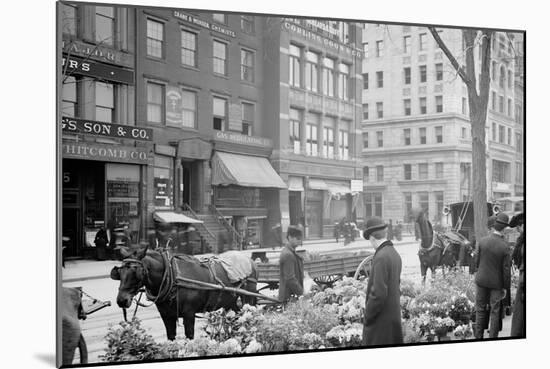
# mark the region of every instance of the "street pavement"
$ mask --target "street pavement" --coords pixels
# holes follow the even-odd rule
[[[110,279],[110,271],[114,265],[120,265],[120,261],[103,261],[78,260],[74,261],[67,261],[62,271],[62,286],[67,287],[82,287],[83,291],[89,295],[103,301],[111,301],[111,306],[104,308],[89,315],[81,324],[84,336],[87,343],[90,363],[99,362],[99,355],[104,354],[105,343],[104,338],[110,325],[116,325],[123,320],[122,311],[116,304],[116,297],[118,290],[119,282]],[[396,248],[402,259],[402,279],[412,279],[420,281],[420,266],[417,254],[419,243],[414,240],[414,236],[405,235],[402,241],[394,241]],[[334,252],[367,250],[374,252],[368,241],[361,239],[345,246],[341,240],[338,244],[333,240],[327,240],[307,241],[300,247],[310,252],[327,253]],[[155,305],[147,307],[139,307],[137,314],[148,333],[152,335],[157,342],[162,342],[166,340],[165,329]],[[501,337],[509,336],[511,325],[511,316],[506,316],[503,322]],[[245,250],[241,252],[249,255],[253,252],[264,251],[275,254],[279,250],[271,248],[265,249]],[[180,320],[177,332],[178,336],[183,337],[184,330]],[[128,319],[134,314],[135,304],[128,311]],[[201,319],[197,319],[196,325],[199,329],[202,324]],[[142,302],[150,304],[143,295]],[[269,291],[265,294],[275,294],[276,291]],[[196,333],[201,331],[197,328]]]

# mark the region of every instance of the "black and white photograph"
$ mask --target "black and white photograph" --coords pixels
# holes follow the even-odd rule
[[[4,328],[12,349],[9,368],[25,364],[27,354],[48,367],[130,366],[135,367],[280,367],[439,366],[443,368],[528,363],[540,336],[545,320],[543,248],[546,216],[533,207],[544,206],[545,192],[532,193],[533,245],[529,304],[526,300],[526,228],[527,118],[545,122],[543,115],[527,114],[545,92],[527,95],[526,69],[537,47],[527,21],[499,21],[499,11],[514,13],[508,2],[483,16],[439,17],[433,14],[476,12],[474,3],[456,2],[427,10],[420,0],[417,12],[391,11],[369,13],[370,4],[277,4],[248,7],[242,3],[153,0],[120,2],[50,1],[48,14],[30,5],[17,13],[42,18],[52,29],[30,21],[11,30],[15,39],[24,33],[37,34],[33,42],[19,40],[18,49],[36,50],[30,57],[17,57],[22,66],[5,68],[6,73],[47,74],[47,83],[30,81],[22,91],[6,88],[22,105],[6,104],[5,109],[17,111],[20,130],[4,155],[13,188],[5,192],[17,205],[4,211],[14,222],[4,232],[12,234],[5,247],[4,305],[21,310],[3,314],[11,323]],[[529,149],[537,148],[540,164],[529,171],[544,176],[545,133],[530,131]],[[17,159],[24,151],[33,152],[31,165]]]
[[[239,356],[489,340],[500,338],[525,338],[525,113],[525,31],[513,29],[497,29],[285,15],[58,1],[57,5],[58,69],[58,171],[59,210],[58,363],[68,366]]]

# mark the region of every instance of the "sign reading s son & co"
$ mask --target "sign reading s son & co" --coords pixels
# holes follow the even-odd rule
[[[146,128],[126,125],[86,120],[76,118],[62,117],[62,131],[66,133],[73,133],[88,134],[98,136],[119,138],[132,139],[142,141],[153,141],[153,130],[150,128]]]

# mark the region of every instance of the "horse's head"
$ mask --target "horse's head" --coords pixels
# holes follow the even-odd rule
[[[115,266],[111,271],[111,279],[120,281],[119,290],[117,297],[117,303],[120,308],[129,308],[133,298],[145,284],[147,279],[147,269],[143,263],[143,259],[147,253],[147,248],[132,249],[127,247],[121,247],[120,250],[123,259],[121,267]]]

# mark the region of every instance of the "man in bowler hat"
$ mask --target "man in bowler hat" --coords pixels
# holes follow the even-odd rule
[[[302,236],[302,231],[300,227],[292,225],[289,225],[287,232],[287,242],[281,251],[279,262],[280,269],[279,290],[279,300],[282,302],[286,302],[293,296],[298,296],[303,294],[304,269],[303,260],[296,252],[296,247],[301,244]]]
[[[501,302],[506,296],[506,291],[510,285],[510,252],[509,247],[501,232],[508,226],[508,216],[504,213],[499,213],[495,218],[492,232],[487,236],[483,238],[479,241],[476,262],[478,266],[477,272],[475,277],[476,289],[476,318],[474,335],[478,339],[482,339],[485,327],[489,326],[489,337],[494,338],[498,337],[498,333],[501,328]],[[489,324],[486,323],[489,316]]]
[[[367,346],[399,344],[403,343],[403,335],[401,323],[400,289],[400,278],[402,266],[401,258],[390,241],[386,237],[386,231],[387,225],[379,217],[372,217],[366,223],[366,228],[363,235],[376,250],[372,260],[371,270],[367,286],[367,290],[362,343]]]

